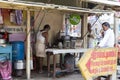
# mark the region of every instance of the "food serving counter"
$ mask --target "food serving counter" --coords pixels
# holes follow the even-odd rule
[[[53,78],[57,77],[56,76],[56,55],[64,54],[71,53],[71,54],[78,53],[82,53],[87,51],[87,49],[83,48],[79,48],[81,49],[46,49],[47,56],[47,60],[48,70],[48,77],[50,74],[50,55],[53,55]]]

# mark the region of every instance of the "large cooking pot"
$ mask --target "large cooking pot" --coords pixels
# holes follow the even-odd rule
[[[6,43],[6,40],[4,39],[0,39],[0,44],[2,44]]]
[[[14,62],[14,69],[20,70],[25,69],[25,61],[23,60],[18,60]]]

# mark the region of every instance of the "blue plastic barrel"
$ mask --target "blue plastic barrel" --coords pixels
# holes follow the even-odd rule
[[[15,41],[10,43],[12,43],[12,59],[13,61],[20,60],[24,60],[24,49],[25,51],[24,46],[24,42],[20,41]]]

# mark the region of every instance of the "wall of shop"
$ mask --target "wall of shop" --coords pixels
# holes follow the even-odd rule
[[[53,43],[54,39],[56,35],[62,27],[63,25],[63,19],[62,21],[63,17],[63,13],[62,13],[59,11],[50,11],[46,12],[42,11],[43,12],[40,12],[38,17],[35,21],[35,29],[38,30],[38,26],[41,30],[43,28],[45,24],[49,24],[51,27],[50,31],[49,32],[49,40],[47,40],[51,43]],[[35,19],[38,14],[38,12],[35,12]],[[45,16],[43,15],[45,14]],[[42,17],[44,16],[44,18]],[[43,21],[42,19],[43,18]]]
[[[37,12],[35,12],[35,19],[36,19],[35,22],[35,26],[36,32],[39,26],[41,30],[43,28],[45,24],[49,24],[51,27],[50,31],[49,32],[49,40],[47,40],[51,43],[53,43],[55,39],[55,37],[61,28],[62,28],[63,24],[63,13],[59,11],[54,10],[56,11],[52,10],[51,11],[45,12],[44,11],[40,12],[41,13]],[[44,63],[46,63],[43,65],[47,65],[47,61],[46,60],[48,59],[44,59]],[[59,61],[59,54],[57,58],[57,64]],[[37,19],[36,17],[38,14],[39,13],[39,15]],[[51,64],[52,62],[52,57],[51,59]],[[45,14],[45,16],[43,15]],[[44,18],[42,17],[44,16]],[[43,20],[41,19],[43,18]],[[42,20],[42,22],[40,21]],[[40,23],[41,22],[41,25]]]

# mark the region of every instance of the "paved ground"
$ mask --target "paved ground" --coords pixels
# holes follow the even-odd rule
[[[32,71],[31,74],[31,79],[29,80],[84,80],[80,73],[76,72],[75,72],[71,74],[65,74],[62,76],[58,78],[53,79],[52,76],[50,77],[47,76],[47,72],[41,73],[43,74],[39,73],[38,73],[34,71]],[[13,80],[27,80],[26,77],[25,71],[24,74],[23,73],[22,77],[15,77],[15,75]],[[120,78],[120,75],[118,75],[119,76]],[[106,79],[101,79],[104,80]],[[120,79],[116,79],[119,80],[120,80]]]
[[[41,73],[32,72],[31,76],[31,80],[84,80],[80,74],[81,73],[76,73],[76,72],[71,74],[67,74],[66,76],[66,74],[58,78],[54,79],[51,77],[47,77],[47,73],[39,74]],[[14,77],[14,80],[26,80],[26,76],[24,75],[21,77]]]

